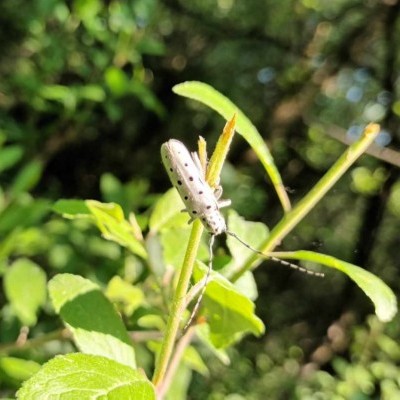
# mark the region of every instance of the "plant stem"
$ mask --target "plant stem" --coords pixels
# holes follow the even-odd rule
[[[153,378],[153,383],[160,391],[164,391],[163,386],[163,381],[165,378],[166,371],[170,361],[180,323],[186,304],[186,296],[196,257],[204,228],[200,220],[197,218],[194,222],[178,282],[174,295],[165,333],[160,352],[156,360],[155,370]],[[207,170],[207,182],[211,187],[215,187],[219,180],[219,176],[233,136],[235,127],[236,115],[233,115],[233,118],[226,124],[220,139],[208,165],[208,169],[213,172],[210,177]],[[202,154],[200,145],[199,154]]]
[[[369,124],[365,129],[359,140],[353,143],[327,172],[320,180],[296,206],[284,216],[271,232],[269,236],[260,247],[260,251],[267,253],[273,250],[294,227],[304,218],[350,167],[366,150],[379,134],[380,128],[378,124]],[[250,256],[240,269],[232,275],[231,281],[235,282],[246,271],[252,268],[257,260],[257,255],[255,254]]]
[[[192,229],[188,245],[176,288],[173,299],[163,341],[162,342],[161,349],[156,360],[155,370],[153,378],[154,385],[157,386],[161,384],[163,380],[171,357],[180,323],[185,306],[185,299],[193,269],[194,264],[200,243],[201,238],[203,231],[203,226],[199,220],[194,220]]]
[[[185,350],[189,346],[195,331],[195,327],[188,327],[188,331],[184,335],[179,341],[176,347],[167,371],[161,384],[157,388],[157,394],[159,399],[163,398],[168,390],[171,384],[175,374],[179,366]]]
[[[0,345],[0,353],[1,355],[20,350],[34,349],[44,344],[54,340],[66,340],[71,338],[71,334],[68,329],[64,328],[65,329],[60,329],[37,337],[32,339],[27,340],[24,344],[21,345],[15,342],[7,343]]]

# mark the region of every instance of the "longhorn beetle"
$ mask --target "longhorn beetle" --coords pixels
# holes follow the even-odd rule
[[[174,187],[176,188],[186,207],[183,211],[187,211],[190,216],[190,223],[199,218],[204,226],[211,236],[209,244],[210,256],[205,282],[201,292],[194,307],[191,315],[183,330],[184,333],[192,322],[200,305],[203,296],[211,273],[213,256],[212,249],[215,236],[225,233],[235,238],[247,248],[258,254],[288,266],[313,275],[323,276],[323,274],[307,270],[307,269],[263,253],[247,244],[234,233],[228,230],[225,220],[220,210],[221,208],[229,206],[232,202],[228,199],[224,200],[220,199],[222,194],[222,187],[217,187],[214,191],[206,181],[205,176],[205,172],[201,165],[199,157],[196,152],[190,153],[183,143],[175,139],[171,139],[161,145],[161,155],[163,164]]]

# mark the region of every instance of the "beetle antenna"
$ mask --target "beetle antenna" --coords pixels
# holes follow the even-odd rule
[[[264,253],[252,247],[246,243],[239,237],[233,232],[227,230],[226,233],[227,234],[235,238],[236,239],[247,248],[260,255],[264,257],[272,260],[281,264],[297,270],[307,274],[316,276],[320,277],[324,277],[324,274],[319,272],[312,271],[308,269],[281,259]]]
[[[208,283],[210,278],[212,268],[213,254],[213,246],[215,238],[215,235],[211,235],[209,243],[209,254],[210,254],[207,271],[204,284],[198,297],[196,303],[188,320],[183,329],[182,334],[183,335],[185,334],[188,329],[191,325],[196,315],[199,308],[206,289]]]

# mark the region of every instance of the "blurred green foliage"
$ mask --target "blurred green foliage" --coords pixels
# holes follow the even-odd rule
[[[183,140],[192,148],[199,132],[211,143],[222,129],[221,120],[202,105],[173,96],[171,86],[189,79],[207,82],[226,94],[247,113],[263,135],[273,153],[293,202],[302,197],[345,148],[341,143],[357,135],[363,125],[372,120],[382,124],[382,143],[398,150],[400,105],[399,66],[400,4],[395,1],[300,1],[220,0],[216,1],[148,0],[113,1],[95,0],[39,0],[34,2],[3,0],[0,4],[0,266],[2,280],[0,334],[2,358],[0,364],[0,397],[10,396],[45,361],[57,354],[74,350],[70,342],[60,341],[19,349],[13,345],[25,324],[31,326],[29,338],[36,339],[61,327],[35,284],[36,299],[27,315],[20,313],[7,286],[10,272],[18,265],[41,282],[41,272],[49,279],[57,273],[78,273],[104,286],[118,274],[132,282],[145,276],[142,266],[115,243],[103,240],[87,220],[64,221],[51,213],[51,205],[59,198],[95,198],[120,204],[125,213],[141,211],[138,226],[146,226],[152,204],[169,185],[158,158],[160,144],[172,136]],[[260,295],[256,312],[266,323],[267,335],[258,341],[250,339],[231,352],[232,362],[228,367],[209,359],[210,379],[195,375],[189,398],[264,398],[266,392],[271,399],[297,398],[302,399],[394,399],[399,396],[398,367],[398,318],[385,328],[367,316],[373,309],[352,283],[333,273],[321,282],[283,270],[262,268],[256,274]],[[283,244],[286,249],[315,249],[348,260],[382,277],[395,291],[399,292],[398,234],[400,226],[399,154],[390,161],[365,156],[351,174],[345,176]],[[271,225],[282,216],[281,208],[255,156],[240,139],[235,139],[222,179],[226,197],[233,198],[233,207],[242,215]],[[338,324],[344,339],[339,349],[332,346],[333,335]],[[136,307],[120,300],[125,311]],[[150,358],[147,350],[142,349],[141,360]],[[224,260],[224,251],[218,251],[216,260]]]

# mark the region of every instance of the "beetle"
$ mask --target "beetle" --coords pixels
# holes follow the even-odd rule
[[[210,257],[204,285],[195,305],[191,315],[183,330],[184,333],[192,322],[196,314],[207,286],[212,268],[212,262],[213,254],[212,249],[215,237],[223,233],[225,233],[235,238],[247,248],[262,256],[290,267],[312,275],[321,276],[325,275],[315,272],[264,253],[250,246],[234,233],[228,230],[225,219],[220,210],[221,208],[229,206],[232,202],[228,199],[221,199],[222,191],[222,187],[219,186],[214,189],[210,187],[205,178],[205,171],[202,166],[197,152],[190,153],[183,143],[175,139],[171,139],[161,145],[161,155],[162,161],[172,184],[177,190],[186,208],[182,211],[187,211],[190,216],[189,224],[198,218],[202,223],[211,236],[209,244]]]

